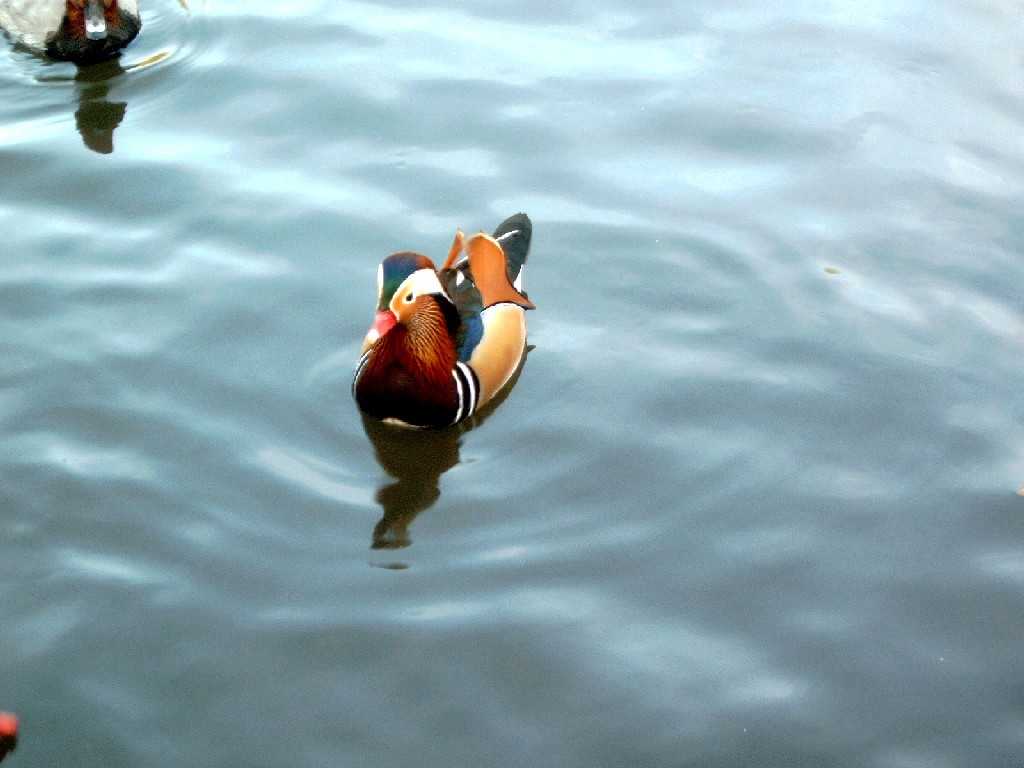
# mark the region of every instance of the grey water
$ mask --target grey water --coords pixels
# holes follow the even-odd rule
[[[78,70],[2,43],[0,57],[0,706],[21,716],[21,740],[10,768],[297,768],[329,766],[987,767],[1024,765],[1024,33],[1020,3],[1003,0],[859,2],[538,2],[142,0],[143,33],[118,61]],[[533,217],[528,358],[507,399],[469,430],[398,434],[362,420],[349,394],[349,380],[374,309],[378,261],[409,248],[443,259],[456,229],[488,229],[520,209]]]

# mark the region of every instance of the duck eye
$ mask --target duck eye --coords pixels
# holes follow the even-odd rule
[[[412,304],[414,300],[415,296],[414,292],[409,292],[403,299],[404,303],[408,304]]]

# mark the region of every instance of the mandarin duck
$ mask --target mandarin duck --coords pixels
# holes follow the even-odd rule
[[[53,59],[70,61],[80,65],[87,65],[114,57],[137,36],[142,26],[136,0],[0,0],[0,25],[15,42]]]
[[[466,238],[460,230],[440,271],[427,256],[407,251],[387,256],[378,269],[378,301],[375,319],[366,336],[352,384],[354,398],[363,412],[383,421],[421,428],[447,427],[465,421],[499,393],[516,372],[525,352],[526,327],[525,310],[536,308],[521,291],[522,273],[530,245],[533,224],[525,213],[506,218],[491,237],[482,232]]]

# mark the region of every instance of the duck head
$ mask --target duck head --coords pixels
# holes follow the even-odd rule
[[[423,255],[410,252],[400,252],[387,257],[380,265],[378,271],[378,300],[374,321],[366,336],[362,349],[363,354],[399,324],[414,333],[427,330],[432,326],[443,329],[451,338],[459,322],[458,314],[445,293],[432,260]],[[438,317],[444,322],[438,323]],[[442,339],[433,339],[439,343]]]
[[[141,28],[141,22],[135,0],[65,0],[64,14],[60,27],[46,39],[46,54],[54,59],[71,61],[80,65],[90,64],[114,57],[137,36]]]

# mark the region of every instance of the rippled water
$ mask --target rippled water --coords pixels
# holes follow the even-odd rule
[[[1024,395],[1024,217],[1024,56],[1019,2],[666,3],[639,13],[627,2],[293,2],[143,0],[143,34],[119,62],[81,71],[5,47],[0,53],[0,227],[0,383],[0,706],[22,716],[22,740],[10,766],[770,766],[1014,766],[1024,763]],[[363,423],[348,393],[349,379],[372,313],[378,259],[406,247],[443,257],[456,227],[489,229],[518,209],[532,215],[530,356],[508,400],[469,431],[397,435]]]

